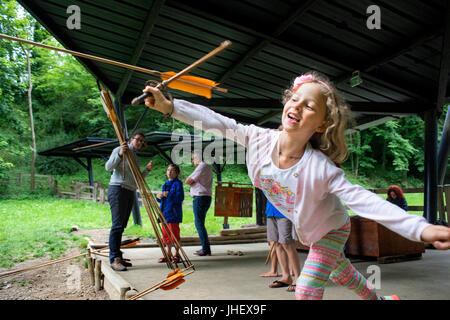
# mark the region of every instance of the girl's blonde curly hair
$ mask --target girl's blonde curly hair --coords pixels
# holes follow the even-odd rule
[[[347,119],[350,115],[349,109],[344,99],[335,87],[327,77],[315,71],[310,71],[303,75],[309,79],[304,83],[317,83],[321,88],[326,100],[327,114],[326,112],[327,127],[324,133],[316,133],[311,137],[310,142],[312,147],[320,150],[333,161],[340,164],[348,157],[348,149],[345,138],[345,132],[347,124]],[[285,90],[282,98],[283,106],[287,103],[294,93],[294,87],[292,84],[291,88]]]

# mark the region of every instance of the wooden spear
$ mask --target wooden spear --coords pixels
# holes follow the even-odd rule
[[[109,59],[96,56],[75,51],[56,47],[32,41],[11,36],[0,33],[0,37],[5,39],[40,47],[47,49],[69,54],[83,58],[117,66],[148,74],[162,78],[166,75],[164,74],[166,73],[158,71],[123,63]],[[226,93],[227,89],[200,83],[195,81],[193,76],[191,79],[176,79],[180,82],[189,85],[211,89],[212,90]],[[228,41],[228,46],[232,43]]]
[[[227,48],[231,45],[231,41],[228,40],[221,43],[221,45],[193,63],[178,73],[174,75],[170,78],[160,83],[156,88],[163,89],[169,85],[173,81],[186,74],[190,72],[207,60],[218,54],[220,52]],[[133,99],[131,103],[133,105],[137,105],[143,102],[145,98],[149,96],[149,93],[145,93],[140,96]]]

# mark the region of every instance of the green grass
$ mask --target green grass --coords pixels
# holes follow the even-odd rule
[[[10,267],[16,263],[32,258],[48,255],[51,259],[55,259],[65,252],[69,247],[86,246],[85,239],[73,236],[70,232],[71,226],[77,225],[83,228],[89,228],[108,227],[109,208],[89,202],[71,201],[63,201],[52,198],[36,198],[19,200],[13,199],[0,201],[0,267]]]
[[[188,197],[183,204],[183,221],[180,225],[180,232],[181,236],[198,236],[195,226],[192,202],[192,198]],[[124,233],[126,235],[132,235],[142,237],[149,237],[149,234],[153,239],[155,235],[149,219],[145,210],[143,207],[141,207],[142,227],[137,225],[133,225],[131,217],[127,228]],[[214,217],[214,208],[212,205],[208,211],[205,221],[205,224],[208,234],[219,234],[222,229],[223,229],[224,217]],[[245,224],[251,224],[256,223],[255,207],[254,209],[253,217],[247,218],[232,217],[228,218],[228,223],[231,229],[240,227]]]
[[[62,200],[58,198],[38,196],[24,196],[0,201],[0,267],[10,267],[19,262],[48,255],[51,260],[57,258],[71,247],[86,245],[86,241],[82,238],[74,236],[70,232],[72,226],[76,225],[82,229],[90,229],[111,228],[111,219],[109,206],[86,201]],[[134,225],[131,216],[124,234],[129,236],[150,237],[155,237],[150,221],[144,208],[142,206],[141,211],[143,226]],[[183,222],[180,226],[182,236],[193,236],[197,235],[192,207],[192,198],[188,197],[184,202],[183,213]],[[205,224],[209,234],[218,234],[223,227],[223,217],[214,217],[214,210],[212,206],[208,212]],[[237,228],[244,224],[255,223],[255,214],[252,218],[229,218],[230,228]]]

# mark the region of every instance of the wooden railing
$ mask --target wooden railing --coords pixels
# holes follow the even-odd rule
[[[26,183],[29,184],[31,178],[31,174],[25,173],[15,173],[13,174],[0,180],[0,184],[9,184],[22,185]],[[34,175],[35,179],[35,186],[36,188],[45,186],[52,189],[54,178],[52,175],[46,175],[36,174]]]
[[[107,200],[107,189],[102,187],[101,183],[97,182],[92,186],[87,183],[83,182],[73,182],[70,184],[66,184],[58,183],[55,179],[54,184],[54,194],[59,196],[63,198],[67,198],[77,200],[85,200],[102,203],[103,205]]]

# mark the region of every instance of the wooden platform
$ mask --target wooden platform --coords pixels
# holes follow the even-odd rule
[[[420,259],[425,251],[425,247],[424,243],[411,241],[388,229],[377,222],[354,215],[351,219],[351,232],[347,242],[345,251],[347,255],[351,255],[365,257],[372,257],[377,258],[379,263],[387,263],[410,260]]]
[[[345,254],[350,257],[358,257],[364,259],[377,259],[380,264],[422,259],[422,255],[425,251],[425,244],[421,242],[415,242],[407,239],[392,231],[372,220],[353,215],[351,218],[351,232],[346,244],[345,250]],[[299,244],[297,249],[303,251],[309,251],[309,247]]]

